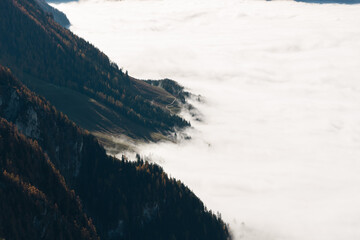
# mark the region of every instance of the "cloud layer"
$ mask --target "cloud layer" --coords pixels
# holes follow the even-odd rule
[[[193,139],[177,145],[167,143],[141,146],[141,153],[159,163],[173,176],[182,180],[214,211],[220,211],[224,219],[230,223],[237,239],[256,240],[264,239],[289,240],[351,240],[360,238],[360,26],[360,5],[312,4],[289,1],[203,0],[94,1],[93,0],[54,5],[67,14],[72,24],[71,30],[93,43],[132,75],[143,79],[167,77],[178,81],[192,91],[205,97],[206,103],[194,103],[204,115],[204,122],[192,122],[195,129],[188,130]]]

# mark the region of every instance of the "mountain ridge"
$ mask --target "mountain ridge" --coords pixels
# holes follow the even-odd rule
[[[36,0],[37,3],[43,10],[51,15],[55,21],[63,27],[67,28],[70,26],[70,22],[66,15],[62,12],[55,8],[51,6],[44,0]]]
[[[175,99],[173,95],[161,88],[148,84],[143,81],[133,78],[124,72],[103,53],[89,43],[54,22],[53,18],[43,11],[34,0],[2,0],[0,6],[0,64],[11,68],[15,76],[22,79],[25,84],[32,90],[42,95],[81,126],[94,132],[101,132],[114,135],[127,133],[133,139],[155,140],[154,133],[162,135],[164,139],[169,132],[190,126],[190,123],[179,117],[176,111],[165,107]],[[84,114],[79,115],[73,107],[83,108]],[[64,105],[59,104],[66,98],[73,103]],[[82,98],[84,104],[80,105],[75,99]],[[100,107],[109,111],[99,112]],[[70,91],[74,94],[70,95],[63,94]],[[115,112],[117,118],[113,117]]]
[[[20,131],[28,138],[37,143],[64,179],[69,188],[74,190],[74,194],[78,195],[86,215],[91,218],[101,239],[130,239],[134,240],[159,239],[203,239],[209,240],[230,239],[230,234],[227,226],[220,218],[207,209],[194,193],[178,180],[168,177],[158,165],[145,162],[138,156],[136,162],[130,162],[124,156],[121,160],[108,156],[102,146],[98,143],[97,139],[86,131],[80,128],[65,115],[57,110],[45,99],[36,95],[12,76],[10,70],[0,66],[0,116],[15,124]],[[0,169],[4,169],[4,164],[0,164]],[[39,172],[33,170],[35,177]],[[34,161],[36,157],[29,160]]]
[[[36,141],[28,139],[17,130],[16,127],[2,118],[0,118],[0,209],[0,236],[10,239],[90,239],[98,239],[97,233],[92,223],[83,212],[81,204],[73,192],[69,190],[63,178],[39,146]]]
[[[171,239],[198,240],[226,240],[231,238],[228,227],[219,216],[209,211],[197,196],[180,181],[168,176],[159,165],[149,163],[138,156],[136,161],[131,162],[124,156],[120,159],[108,156],[104,148],[90,132],[109,135],[122,133],[134,139],[155,140],[154,134],[166,138],[167,134],[191,125],[178,116],[179,106],[167,107],[174,104],[176,97],[162,88],[131,77],[100,51],[87,42],[56,23],[52,15],[44,11],[35,0],[1,0],[0,7],[0,122],[4,127],[0,137],[1,154],[8,154],[0,160],[0,184],[6,190],[0,198],[5,209],[10,201],[6,194],[13,196],[14,202],[29,217],[24,217],[14,208],[13,218],[20,221],[10,221],[11,233],[0,227],[0,237],[20,239],[29,234],[35,238],[56,239],[76,239],[167,240]],[[68,223],[67,232],[62,230],[57,215],[61,215]],[[38,223],[37,219],[44,215],[45,209],[52,213],[51,218]],[[50,221],[52,225],[47,235],[43,235],[45,223]],[[25,149],[29,149],[23,158],[18,156]],[[51,173],[57,181],[52,181],[47,172]],[[12,148],[5,146],[13,140]],[[13,168],[14,163],[21,171]],[[15,192],[5,192],[12,188]],[[15,226],[21,230],[15,231]],[[58,194],[60,190],[65,194]]]

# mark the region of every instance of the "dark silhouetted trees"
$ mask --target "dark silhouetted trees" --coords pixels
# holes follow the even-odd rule
[[[159,165],[144,162],[139,156],[137,162],[130,162],[124,157],[120,160],[106,155],[105,151],[94,137],[78,127],[63,114],[57,110],[44,99],[39,97],[30,91],[17,80],[12,77],[10,71],[0,66],[0,95],[1,99],[0,116],[16,124],[19,129],[32,141],[22,136],[20,137],[35,149],[42,148],[49,158],[44,157],[39,149],[39,155],[30,154],[28,158],[21,157],[27,154],[23,147],[15,145],[10,155],[3,159],[9,159],[1,163],[0,168],[10,172],[12,166],[23,165],[20,169],[24,169],[36,179],[43,179],[37,184],[29,181],[25,174],[18,171],[13,171],[41,191],[47,193],[51,187],[55,192],[59,188],[65,188],[64,180],[69,187],[75,191],[72,196],[78,195],[83,207],[83,211],[92,219],[98,234],[103,239],[117,239],[138,240],[154,239],[225,240],[229,238],[229,233],[226,224],[217,216],[206,210],[204,205],[195,194],[179,181],[168,177]],[[46,162],[54,171],[59,170],[58,179],[62,179],[63,185],[57,185],[37,166],[38,158],[49,159],[52,163]],[[61,194],[54,194],[52,198],[63,212],[72,211],[65,206],[77,207],[68,203],[60,204],[63,198]],[[25,151],[23,155],[12,157],[14,153],[20,154]],[[13,144],[7,141],[2,141],[7,144]],[[5,144],[3,148],[10,148]],[[25,160],[18,163],[18,159]],[[7,161],[13,162],[10,166]],[[16,149],[22,150],[16,153]]]
[[[164,106],[174,99],[171,94],[161,89],[131,77],[125,73],[104,54],[90,44],[54,22],[51,16],[43,11],[34,0],[1,0],[0,5],[0,64],[10,67],[16,76],[21,78],[30,88],[36,91],[35,82],[40,81],[73,90],[78,93],[94,99],[119,114],[128,121],[120,121],[117,125],[126,125],[130,121],[135,126],[129,125],[130,128],[142,127],[151,132],[163,132],[172,131],[174,127],[180,128],[189,126],[188,122],[171,112]],[[47,91],[41,93],[46,95]],[[93,121],[93,125],[98,124]]]

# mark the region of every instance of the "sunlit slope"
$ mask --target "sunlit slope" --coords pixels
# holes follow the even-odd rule
[[[205,103],[196,105],[203,114],[203,122],[192,122],[195,131],[189,130],[193,140],[178,145],[166,144],[141,146],[142,153],[162,165],[166,171],[181,179],[194,189],[211,209],[219,210],[235,232],[237,239],[256,240],[347,240],[360,239],[360,191],[360,91],[360,4],[320,4],[288,1],[226,0],[190,0],[132,1],[88,1],[55,5],[72,19],[72,30],[102,49],[117,62],[124,62],[126,68],[137,77],[170,77],[204,97]]]
[[[94,131],[98,131],[116,134],[124,133],[135,138],[152,139],[150,134],[158,132],[165,134],[175,128],[187,127],[189,123],[168,110],[165,106],[173,101],[174,97],[162,89],[155,87],[133,78],[123,71],[104,54],[84,40],[76,36],[69,31],[56,24],[50,16],[42,11],[34,0],[5,0],[0,2],[0,16],[1,20],[0,27],[0,63],[13,69],[15,75],[22,78],[31,89],[41,94],[76,121],[79,125]]]
[[[66,182],[68,189],[73,189],[71,197],[82,204],[84,213],[91,218],[93,222],[79,222],[77,226],[86,228],[81,232],[93,234],[91,226],[94,224],[101,239],[146,240],[160,239],[209,240],[229,240],[229,231],[227,225],[222,221],[220,216],[209,211],[198,197],[180,181],[170,177],[164,172],[160,166],[146,162],[139,158],[134,162],[130,162],[125,158],[116,159],[107,155],[104,149],[92,135],[80,128],[43,98],[39,97],[28,89],[19,81],[14,78],[8,69],[0,67],[0,117],[7,120],[0,120],[0,169],[5,178],[4,182],[15,181],[15,185],[19,183],[16,176],[9,176],[2,171],[22,175],[26,181],[30,178],[30,184],[47,194],[52,205],[57,204],[61,211],[70,215],[70,228],[73,222],[71,218],[78,210],[72,206],[62,204],[68,196],[64,193],[53,196],[53,192],[57,193]],[[20,195],[16,192],[12,196],[17,196],[13,200],[15,205],[10,207],[16,209],[21,208],[23,212],[14,212],[10,222],[0,226],[0,237],[2,237],[2,226],[8,226],[14,228],[10,233],[3,235],[8,239],[16,239],[16,222],[25,221],[24,226],[32,226],[33,218],[27,218],[32,212],[43,208],[32,205],[35,198],[27,199],[27,193]],[[23,135],[16,133],[14,139],[8,139],[8,132],[7,128],[3,131],[1,126],[7,121],[12,122]],[[49,166],[59,179],[62,185],[52,184],[52,175],[45,171]],[[10,200],[7,195],[0,194],[0,203],[4,202],[4,210],[12,212],[5,206]],[[19,236],[25,236],[28,232],[19,227]],[[29,144],[36,149],[35,153],[28,150]],[[4,185],[0,174],[0,192]],[[10,133],[16,132],[15,127],[11,125]],[[21,166],[21,172],[14,170],[17,166]],[[0,221],[4,221],[8,215],[3,215]],[[19,192],[25,192],[20,188]],[[25,203],[27,207],[22,208]]]

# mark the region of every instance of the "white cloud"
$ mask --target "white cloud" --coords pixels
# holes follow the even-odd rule
[[[204,123],[193,122],[195,129],[189,130],[193,140],[176,145],[167,143],[142,146],[142,154],[149,155],[163,166],[167,172],[185,182],[211,209],[221,212],[225,220],[229,222],[237,235],[237,239],[316,240],[351,240],[360,238],[360,47],[360,5],[306,4],[289,1],[199,0],[127,1],[90,1],[55,5],[67,14],[73,24],[71,30],[95,44],[132,75],[143,79],[168,77],[178,81],[193,91],[206,97],[206,104],[196,104],[205,117]]]

